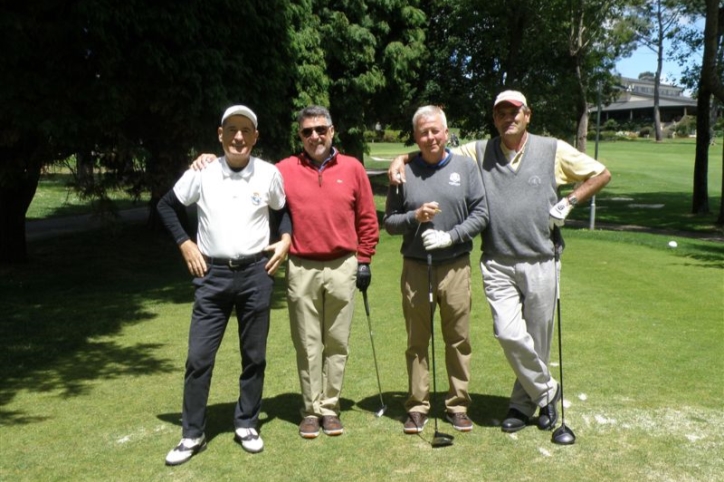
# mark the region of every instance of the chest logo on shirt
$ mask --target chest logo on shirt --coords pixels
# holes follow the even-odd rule
[[[460,186],[461,184],[461,178],[459,174],[460,173],[454,172],[450,174],[449,181],[449,185],[454,186]]]
[[[261,202],[261,196],[258,192],[254,192],[252,195],[251,200],[254,205],[259,205]]]
[[[540,186],[542,183],[542,179],[538,176],[536,175],[529,178],[528,183],[531,186]]]

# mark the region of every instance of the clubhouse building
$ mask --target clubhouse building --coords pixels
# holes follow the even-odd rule
[[[620,82],[621,93],[616,101],[601,108],[602,123],[611,118],[620,122],[631,121],[653,121],[654,93],[654,81],[621,77]],[[662,123],[678,122],[686,115],[696,115],[697,105],[697,100],[683,94],[684,88],[661,83],[659,87],[659,110]],[[593,106],[592,112],[596,111],[597,107]]]

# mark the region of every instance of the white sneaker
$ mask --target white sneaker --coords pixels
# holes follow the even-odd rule
[[[262,439],[255,428],[238,428],[234,431],[236,435],[235,439],[242,445],[243,449],[250,453],[258,453],[262,451],[264,447],[264,443]]]
[[[179,465],[189,460],[190,458],[206,449],[207,445],[204,434],[200,438],[182,438],[178,445],[167,454],[165,461],[167,465],[172,466]]]

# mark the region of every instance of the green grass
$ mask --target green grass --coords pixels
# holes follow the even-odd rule
[[[209,404],[209,449],[181,467],[169,468],[162,463],[166,453],[178,440],[182,381],[192,294],[190,281],[179,255],[165,235],[150,234],[137,225],[113,234],[102,231],[31,243],[31,265],[1,272],[0,362],[5,368],[0,376],[0,422],[4,439],[0,458],[0,480],[16,481],[291,480],[369,481],[552,480],[715,480],[723,472],[724,420],[722,401],[724,244],[677,237],[678,249],[667,248],[668,237],[647,234],[566,229],[567,242],[562,279],[562,313],[564,329],[566,419],[579,438],[573,447],[551,445],[550,434],[532,427],[510,436],[498,428],[514,378],[494,337],[478,271],[474,268],[472,398],[471,416],[476,426],[471,434],[457,434],[441,420],[440,430],[456,435],[454,447],[431,449],[432,423],[419,437],[402,434],[403,402],[407,386],[404,358],[405,336],[399,298],[400,240],[383,233],[374,262],[370,293],[371,315],[387,413],[380,419],[373,417],[379,403],[366,320],[359,296],[342,403],[345,436],[307,441],[298,436],[300,398],[281,276],[275,293],[261,430],[267,446],[262,455],[248,455],[233,440],[233,405],[237,396],[239,360],[233,321],[218,357]],[[443,363],[438,363],[438,389],[447,388]]]
[[[722,145],[718,144],[710,147],[708,177],[710,214],[706,216],[692,216],[693,171],[695,146],[692,140],[671,140],[661,143],[650,141],[600,143],[599,158],[612,172],[612,181],[596,199],[596,219],[602,222],[646,226],[654,228],[696,231],[704,233],[717,231],[714,225],[721,202],[722,168]],[[575,209],[573,219],[588,219],[588,209]],[[589,144],[589,154],[593,154],[593,146]]]
[[[443,420],[439,430],[456,435],[450,448],[431,449],[432,422],[419,437],[402,434],[403,402],[408,385],[404,361],[405,333],[399,296],[400,239],[383,233],[374,262],[369,304],[387,413],[378,420],[379,399],[364,309],[359,295],[342,402],[342,418],[348,431],[341,437],[304,440],[297,435],[301,399],[288,323],[282,276],[278,274],[273,306],[261,431],[267,445],[262,455],[248,455],[233,440],[233,406],[238,394],[239,357],[233,320],[217,360],[209,403],[208,450],[181,467],[169,468],[162,463],[166,453],[179,440],[182,381],[192,297],[191,283],[179,253],[165,234],[154,234],[135,224],[115,231],[96,231],[29,243],[30,265],[0,270],[0,362],[5,368],[0,375],[0,481],[258,480],[263,481],[453,481],[502,480],[707,481],[720,479],[724,468],[724,391],[721,374],[724,370],[724,244],[671,235],[564,228],[567,242],[561,284],[565,371],[566,421],[578,437],[576,445],[563,447],[550,443],[550,434],[531,427],[512,436],[501,432],[498,425],[507,408],[513,376],[494,337],[478,269],[474,267],[473,300],[472,433],[459,435]],[[651,214],[637,218],[614,197],[670,192],[673,200],[688,195],[692,159],[676,161],[678,148],[686,156],[692,146],[619,143],[603,145],[600,156],[613,172],[614,180],[599,199],[601,217],[618,209],[622,223],[660,226]],[[684,208],[667,201],[661,211],[674,228],[686,226]],[[385,177],[373,177],[378,209],[384,208]],[[438,390],[447,389],[443,362],[438,363]],[[405,152],[404,146],[391,145],[389,153]],[[666,246],[671,239],[678,241],[676,250]],[[438,360],[443,361],[442,344],[438,342]]]
[[[27,220],[34,220],[52,217],[59,217],[86,214],[92,213],[97,208],[97,204],[86,199],[82,199],[72,186],[73,176],[67,168],[58,166],[52,166],[42,175],[38,188],[26,215]],[[115,208],[119,210],[139,207],[145,205],[149,198],[148,194],[142,195],[140,200],[134,200],[128,193],[117,189],[108,191],[107,195],[113,202]]]

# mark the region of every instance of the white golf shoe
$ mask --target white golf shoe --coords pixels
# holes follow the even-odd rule
[[[182,464],[189,460],[190,458],[206,449],[207,445],[204,434],[200,438],[182,438],[178,445],[168,453],[165,460],[166,465],[173,466]]]
[[[264,447],[264,443],[262,439],[255,428],[237,428],[235,431],[235,438],[241,445],[243,449],[250,453],[258,453],[262,451]]]

